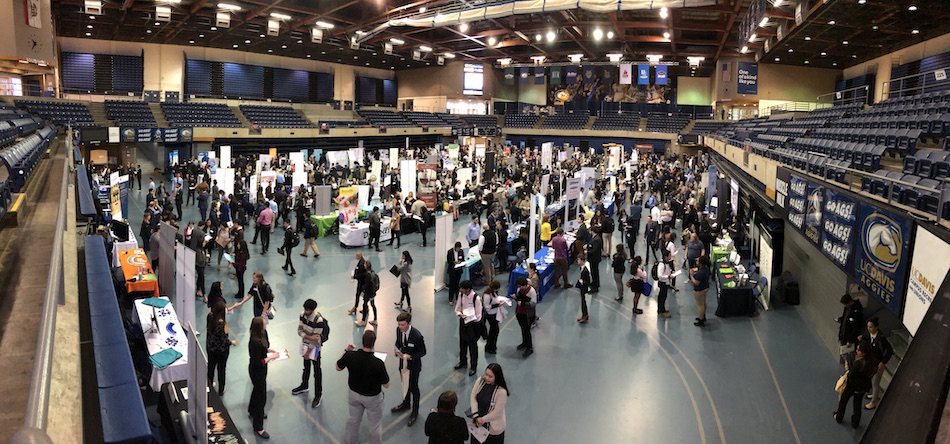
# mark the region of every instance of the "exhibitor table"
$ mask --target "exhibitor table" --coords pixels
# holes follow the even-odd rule
[[[188,426],[180,422],[180,412],[187,412],[188,406],[186,393],[190,394],[187,387],[187,379],[163,384],[161,392],[163,401],[160,405],[159,412],[163,424],[168,430],[172,430],[181,443]],[[244,442],[237,427],[234,423],[220,396],[213,389],[207,391],[208,401],[209,432],[216,440],[210,442],[225,444],[232,443],[240,443]]]
[[[130,294],[138,292],[147,293],[151,296],[159,296],[159,290],[157,278],[143,249],[139,248],[120,250],[118,252],[119,263],[122,269],[127,293]]]
[[[340,224],[339,229],[339,240],[341,244],[346,247],[356,247],[369,245],[369,223],[365,222],[356,222],[358,223]],[[390,223],[390,218],[383,218],[381,221],[381,227],[380,242],[390,240],[391,236]]]
[[[555,272],[554,259],[554,250],[547,246],[542,248],[535,253],[534,257],[540,278],[538,300],[540,302],[553,285],[553,276]],[[525,264],[520,264],[515,269],[510,272],[508,287],[509,294],[513,292],[515,287],[515,283],[519,277],[528,278],[528,274]],[[565,233],[565,239],[568,244],[569,251],[574,242],[575,239],[572,233]],[[570,252],[569,252],[568,263],[569,268],[571,264]]]
[[[143,303],[144,299],[134,301],[134,307],[139,325],[143,333],[149,356],[153,355],[167,348],[171,348],[183,354],[178,360],[160,370],[153,367],[149,383],[153,391],[159,391],[162,385],[169,382],[187,379],[188,375],[187,357],[188,353],[188,341],[183,328],[171,303],[161,308],[157,308]],[[158,332],[150,332],[153,313],[158,321]]]
[[[718,293],[718,306],[715,314],[720,317],[739,316],[753,316],[756,312],[756,304],[752,290],[755,286],[747,282],[746,285],[740,285],[738,274],[727,264],[714,265],[711,271],[716,274],[715,279]],[[721,265],[726,265],[726,268],[722,268]]]

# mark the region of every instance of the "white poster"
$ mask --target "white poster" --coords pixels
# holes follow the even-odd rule
[[[389,148],[389,153],[390,165],[394,167],[398,165],[399,155],[399,148]]]
[[[120,179],[120,175],[117,171],[110,174],[110,190],[111,216],[113,220],[123,220],[122,208],[121,207]]]
[[[435,255],[434,290],[438,291],[446,286],[445,278],[446,272],[446,262],[444,259],[446,252],[454,245],[453,230],[453,218],[450,213],[445,213],[435,218],[435,226],[436,230],[435,241]]]
[[[548,191],[549,184],[550,178],[550,174],[544,174],[541,178],[541,184],[540,191],[542,195],[546,195]]]
[[[120,143],[120,127],[108,127],[108,137],[109,143]]]
[[[337,165],[344,166],[349,165],[349,157],[348,152],[340,151],[329,151],[324,153],[330,166]]]
[[[175,271],[175,287],[176,295],[174,299],[175,309],[178,315],[180,323],[184,325],[190,323],[194,324],[196,320],[195,307],[195,300],[191,295],[196,295],[196,270],[195,265],[197,252],[180,244],[175,247],[178,254],[174,256],[176,264]],[[205,291],[209,290],[206,286]]]
[[[220,146],[220,156],[219,163],[220,167],[225,168],[231,168],[231,146]]]
[[[903,322],[911,335],[915,335],[931,304],[937,291],[946,277],[948,270],[947,265],[950,261],[950,246],[925,228],[918,227],[916,235],[911,264],[909,280],[903,317]]]
[[[475,150],[476,158],[484,158],[486,150],[484,144],[478,144],[474,147],[476,148]]]
[[[363,164],[364,157],[364,153],[363,148],[350,148],[347,152],[350,168],[354,168],[356,164]]]
[[[373,160],[371,166],[370,173],[370,177],[375,177],[375,181],[374,179],[372,183],[379,184],[381,176],[382,168],[382,160]]]
[[[42,28],[41,11],[41,7],[40,0],[26,0],[26,17],[28,26],[36,28]]]
[[[457,181],[456,188],[461,191],[467,182],[472,180],[472,168],[460,168],[456,170]]]
[[[580,188],[582,187],[583,179],[580,177],[573,178],[567,178],[566,192],[565,194],[568,200],[573,200],[579,198]]]
[[[400,163],[400,177],[402,196],[405,197],[410,193],[416,196],[416,160],[402,160]]]
[[[271,167],[271,161],[272,159],[270,155],[260,154],[259,159],[260,164],[258,170],[259,171],[269,170]]]
[[[762,293],[761,292],[760,300],[767,311],[769,308],[770,296],[769,286],[771,282],[773,274],[773,250],[766,240],[765,236],[760,234],[759,249],[760,253],[759,258],[759,274],[768,279],[768,283],[766,284],[765,288],[761,289]]]
[[[730,179],[731,199],[731,203],[730,201],[732,211],[732,215],[738,215],[739,190],[739,186],[738,182],[734,179]]]
[[[632,64],[620,64],[620,80],[619,84],[628,85],[632,84],[632,75],[633,71]]]
[[[234,193],[235,171],[231,168],[217,168],[214,174],[212,174],[212,178],[218,181],[219,189],[225,191],[225,196],[229,196]]]
[[[622,161],[623,146],[615,145],[609,146],[609,158],[608,169],[615,171],[618,169]]]
[[[541,164],[542,168],[548,169],[551,167],[553,151],[553,142],[546,142],[542,144],[541,157]]]

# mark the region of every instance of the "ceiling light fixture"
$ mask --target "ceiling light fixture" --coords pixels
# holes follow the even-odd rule
[[[302,44],[303,42],[302,40],[298,40],[297,43],[298,44]]]
[[[335,25],[331,23],[323,21],[317,21],[316,24],[318,27],[326,29],[333,29]]]
[[[446,53],[442,55],[446,58],[453,59],[456,57],[454,53]]]
[[[665,39],[669,39],[671,34],[669,32],[665,32],[664,31],[663,36]]]
[[[212,31],[216,31],[217,29],[217,28],[213,26],[209,29]]]
[[[285,44],[280,48],[285,49],[287,49],[287,45]]]
[[[593,35],[594,39],[599,41],[600,40],[603,38],[603,31],[600,29],[598,28],[593,31]]]
[[[391,37],[390,42],[397,45],[401,45],[405,44],[405,41],[397,38],[392,38]]]
[[[195,41],[194,40],[190,40],[189,43],[191,44],[195,44]]]
[[[806,41],[810,41],[813,39],[809,36],[807,36],[803,39]]]
[[[607,36],[608,39],[612,39],[614,36],[614,32],[612,31],[608,31],[606,36]]]
[[[268,49],[267,51],[268,53],[272,53],[273,51],[273,49]]]
[[[463,32],[467,32],[469,29],[469,25],[466,23],[461,23],[459,26],[459,31],[465,33]]]
[[[361,30],[357,30],[355,33],[359,36],[363,36],[367,34],[366,32]]]
[[[272,12],[274,13],[270,13],[270,17],[283,20],[290,20],[292,17],[288,15],[280,13]]]
[[[418,47],[419,50],[425,52],[431,52],[432,50],[432,48],[428,46],[424,45],[422,45]]]
[[[834,20],[830,20],[829,22],[828,20],[828,25],[835,25],[836,23],[836,21]]]
[[[218,3],[217,6],[220,9],[222,9],[234,11],[241,11],[242,7],[240,6],[227,3]]]
[[[91,33],[90,32],[86,32],[85,34],[87,37],[91,36]]]
[[[149,29],[145,31],[147,32],[146,33],[150,34],[153,32],[151,31],[153,30]]]
[[[506,66],[511,64],[512,60],[511,58],[504,58],[500,59],[497,59],[497,62],[502,66]]]
[[[607,54],[608,59],[613,63],[617,63],[618,62],[623,58],[623,54],[617,53],[610,53],[612,54]]]
[[[199,34],[199,38],[203,38],[206,36],[203,34]]]
[[[843,45],[847,45],[850,43],[846,40],[842,42]]]
[[[763,17],[759,23],[759,27],[763,27],[767,25],[769,21],[769,18],[767,17]]]
[[[858,0],[858,4],[862,5],[866,3],[866,0]]]
[[[919,34],[919,30],[917,29],[913,29],[911,33],[917,35],[915,34]]]
[[[663,57],[662,55],[658,55],[650,54],[645,57],[652,63],[658,63]]]
[[[805,64],[809,64],[809,60],[805,60],[804,63]]]
[[[245,42],[245,44],[249,44],[252,42],[249,40],[245,40],[244,44]]]
[[[305,57],[310,58],[312,57],[311,54],[306,54],[308,55]]]
[[[94,26],[90,24],[88,25],[87,26],[88,29],[92,29],[93,27]]]
[[[261,38],[265,38],[265,34],[260,34],[259,37]]]
[[[837,66],[837,64],[838,63],[834,62],[833,61],[832,66]]]
[[[779,62],[780,60],[779,56],[778,58],[777,56],[774,60],[775,62]]]
[[[232,47],[234,48],[238,48],[238,44],[233,44]]]
[[[748,39],[748,42],[752,42],[757,38],[757,34],[754,33],[750,35]]]
[[[744,54],[748,52],[748,46],[743,46],[740,51],[743,55]]]
[[[492,37],[491,36],[488,40],[488,45],[494,46],[497,42],[496,38]]]
[[[546,57],[542,55],[540,56],[532,56],[531,58],[535,65],[539,65],[543,64]]]
[[[666,7],[662,7],[659,14],[661,18],[665,18],[664,19],[668,17],[668,10]]]
[[[427,10],[427,8],[423,6],[424,7],[420,7],[419,10],[420,13],[425,13]]]
[[[535,39],[536,41],[540,42],[543,38],[544,37],[540,34],[536,34]]]
[[[795,51],[791,48],[789,48],[788,51],[790,53],[794,52]]]
[[[825,56],[828,54],[825,52],[821,52],[820,54],[821,56]]]
[[[908,8],[909,11],[916,11],[918,9],[916,5],[910,5]]]
[[[155,26],[160,26],[161,24],[161,22],[155,22]]]
[[[773,5],[775,7],[779,7],[783,4],[783,0],[774,0]]]
[[[555,40],[556,36],[556,34],[552,31],[548,31],[546,35],[546,38],[549,43],[553,42]]]

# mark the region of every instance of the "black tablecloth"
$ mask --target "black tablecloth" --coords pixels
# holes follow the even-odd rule
[[[164,384],[161,391],[161,402],[158,409],[162,419],[163,424],[180,442],[184,442],[184,426],[179,419],[181,411],[187,411],[187,402],[180,389],[187,386],[187,380],[173,382],[179,403],[172,399],[168,383]],[[226,423],[223,430],[212,434],[219,439],[218,443],[230,442],[228,435],[233,436],[239,444],[244,442],[237,428],[216,391],[212,389],[208,393],[208,407],[214,412],[219,412]]]
[[[718,294],[718,306],[715,314],[719,317],[740,316],[753,316],[756,312],[756,303],[752,290],[755,285],[749,284],[740,287],[736,278],[728,279],[716,270],[717,278],[716,278]],[[731,288],[723,287],[725,282],[735,282],[736,286]]]

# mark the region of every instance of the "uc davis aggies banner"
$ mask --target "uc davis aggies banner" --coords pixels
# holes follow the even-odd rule
[[[860,216],[856,225],[858,238],[855,246],[853,276],[860,286],[883,303],[892,312],[900,318],[904,297],[909,245],[912,235],[911,224],[906,218],[898,216],[869,204],[865,203],[860,206]]]

